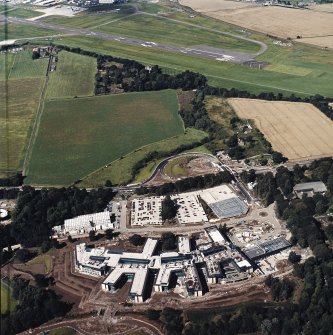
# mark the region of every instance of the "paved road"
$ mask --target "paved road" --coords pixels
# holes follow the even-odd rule
[[[222,61],[227,61],[240,64],[253,60],[256,54],[234,51],[230,50],[213,48],[205,46],[189,47],[182,47],[148,41],[132,38],[117,36],[112,34],[97,32],[87,29],[82,29],[72,28],[46,23],[42,21],[33,21],[21,18],[11,17],[5,17],[4,15],[0,15],[0,20],[2,24],[11,23],[28,25],[51,30],[58,31],[62,34],[90,37],[109,40],[130,45],[155,49],[162,51],[168,52],[185,54],[193,56],[200,57]],[[219,30],[214,31],[221,33]],[[240,38],[238,35],[234,35],[234,37],[238,36]],[[241,37],[242,39],[246,38]]]

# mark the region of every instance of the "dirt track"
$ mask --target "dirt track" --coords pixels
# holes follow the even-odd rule
[[[273,149],[280,152],[291,161],[314,159],[333,156],[333,122],[320,111],[311,104],[277,101],[267,101],[247,99],[239,99],[228,99],[228,101],[240,118],[249,119],[254,120],[256,125],[272,145]]]

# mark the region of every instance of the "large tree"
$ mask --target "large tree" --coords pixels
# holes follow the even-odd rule
[[[177,212],[177,206],[176,202],[171,199],[169,195],[167,195],[164,199],[162,203],[162,219],[163,221],[172,219],[176,216]]]

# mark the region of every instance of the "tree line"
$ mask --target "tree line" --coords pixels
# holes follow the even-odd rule
[[[38,246],[42,246],[46,251],[52,244],[50,238],[52,227],[63,224],[64,220],[81,215],[102,211],[113,197],[112,189],[100,189],[88,191],[84,189],[68,188],[55,189],[55,188],[36,190],[34,188],[25,186],[18,196],[15,210],[12,217],[12,222],[10,229],[6,228],[6,233],[0,235],[0,244],[4,245],[8,244],[8,240],[13,240],[27,247]]]
[[[137,195],[152,194],[160,196],[165,195],[172,193],[179,193],[197,189],[207,188],[219,185],[223,183],[230,183],[233,179],[232,175],[227,171],[223,171],[216,174],[208,174],[203,176],[199,176],[178,180],[173,183],[167,183],[157,186],[146,187],[144,186],[136,190]]]

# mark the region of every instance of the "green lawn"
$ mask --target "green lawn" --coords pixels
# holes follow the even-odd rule
[[[12,296],[12,289],[5,284],[6,283],[0,282],[1,302],[1,314],[2,314],[8,311],[13,311],[17,303],[15,299]]]
[[[12,79],[5,81],[0,81],[0,176],[6,176],[7,173],[11,174],[22,168],[22,163],[29,132],[38,107],[42,88],[44,83],[45,78],[26,78],[24,79]]]
[[[186,169],[184,169],[182,165],[187,164],[189,161],[189,157],[179,157],[174,159],[173,159],[167,163],[167,164],[164,168],[164,173],[171,177],[176,177],[178,178],[188,176],[188,173]]]
[[[64,51],[61,51],[58,55],[57,69],[49,74],[49,80],[46,97],[47,99],[64,98],[79,96],[91,96],[94,92],[94,87],[95,75],[97,71],[97,66],[96,59],[91,57],[81,55]]]
[[[132,152],[120,159],[113,162],[108,166],[102,168],[84,178],[77,186],[84,187],[91,187],[104,186],[106,180],[111,180],[113,184],[126,184],[132,181],[133,177],[132,172],[132,168],[134,164],[145,157],[149,153],[155,151],[166,153],[166,157],[170,155],[171,152],[182,145],[186,145],[201,141],[209,135],[207,133],[191,128],[187,128],[185,133],[154,143],[147,145]],[[151,173],[160,160],[149,163],[146,168],[142,169],[135,180],[135,182],[142,181],[151,175]]]
[[[36,142],[34,146],[30,162],[28,177],[25,183],[36,185],[68,185],[97,169],[127,154],[136,149],[148,144],[183,133],[183,125],[178,113],[178,102],[175,91],[168,90],[159,92],[133,93],[85,98],[49,101],[45,102],[45,106]]]
[[[6,56],[9,60],[7,70],[8,68],[7,75],[10,79],[15,78],[32,78],[45,77],[47,69],[48,63],[48,58],[32,60],[32,50],[25,50],[14,54],[10,54],[0,55],[0,74],[1,76],[5,76],[5,72],[4,65],[1,65],[5,63],[4,59]]]

